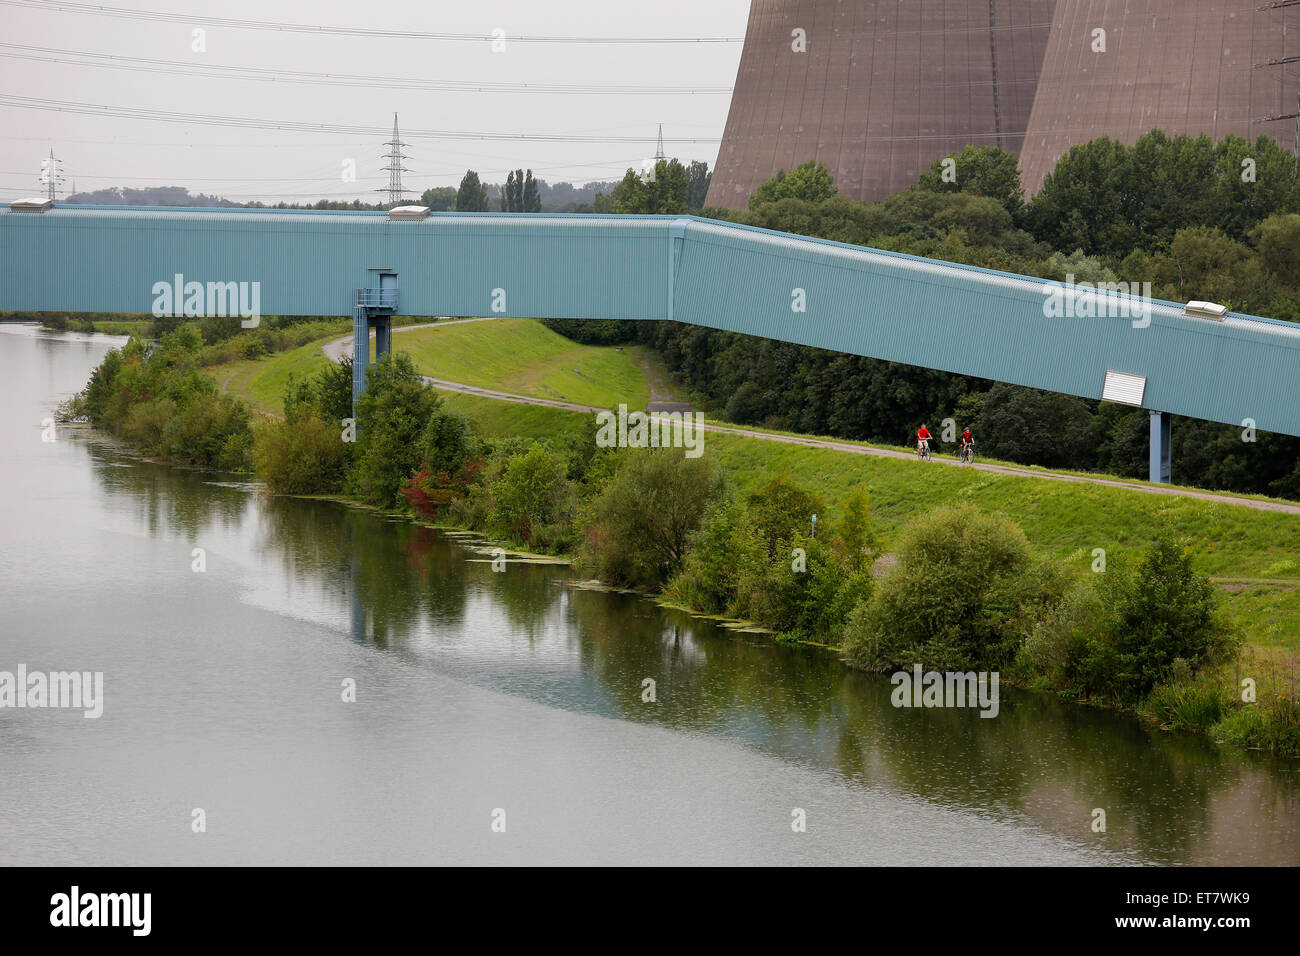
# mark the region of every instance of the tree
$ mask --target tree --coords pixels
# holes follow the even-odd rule
[[[1153,542],[1138,567],[1132,573],[1116,566],[1100,577],[1104,611],[1103,626],[1091,636],[1079,666],[1086,690],[1104,692],[1125,703],[1136,704],[1157,684],[1167,680],[1180,657],[1194,672],[1203,665],[1225,656],[1237,639],[1218,613],[1218,599],[1211,581],[1193,570],[1190,546],[1168,531]]]
[[[1000,671],[1013,660],[1030,625],[1064,587],[1033,559],[1025,534],[1010,520],[983,514],[970,505],[940,507],[908,524],[899,546],[897,566],[883,580],[870,599],[851,613],[843,644],[848,662],[864,669],[886,671],[918,665],[929,671]]]
[[[1016,156],[996,146],[976,147],[969,145],[962,150],[934,163],[918,180],[917,188],[933,192],[964,192],[996,199],[1011,215],[1018,215],[1025,203]],[[945,174],[950,168],[953,175],[949,179]]]
[[[851,571],[865,570],[869,565],[877,547],[875,536],[871,526],[869,488],[864,484],[856,484],[851,490],[842,508],[843,514],[835,529],[839,542],[843,549],[846,563]]]
[[[445,187],[435,187],[424,190],[420,198],[420,205],[426,206],[432,211],[448,211],[456,208],[458,192],[454,187],[447,186]]]
[[[1132,250],[1137,236],[1135,228],[1125,217],[1124,203],[1129,189],[1128,152],[1124,144],[1103,137],[1070,149],[1046,177],[1029,210],[1028,221],[1034,236],[1058,249],[1082,249],[1086,254],[1123,256]]]
[[[401,487],[421,463],[422,437],[429,420],[440,408],[441,400],[424,382],[409,356],[404,353],[388,354],[368,370],[367,387],[357,404],[357,432],[356,463],[349,477],[349,490],[368,503],[389,508],[396,506]]]
[[[749,207],[752,211],[764,204],[787,198],[795,198],[813,202],[821,202],[835,195],[837,191],[829,171],[822,165],[812,159],[789,171],[781,170],[771,179],[760,185],[750,197]]]
[[[1072,396],[999,383],[993,386],[986,395],[975,433],[984,455],[1025,464],[1082,469],[1093,467],[1095,452],[1093,413],[1085,401]]]
[[[352,379],[353,359],[350,355],[338,361],[329,363],[318,372],[310,387],[313,403],[326,421],[337,423],[341,426],[344,419],[351,418],[353,414],[352,391],[353,383]]]
[[[611,195],[613,211],[620,214],[676,214],[688,212],[687,195],[688,186],[686,170],[676,159],[657,161],[651,175],[645,176],[632,169],[628,169],[622,181],[616,186]]]
[[[1178,230],[1171,244],[1167,261],[1173,268],[1172,273],[1162,278],[1177,289],[1181,301],[1192,299],[1215,301],[1234,307],[1239,295],[1259,278],[1259,262],[1245,245],[1230,238],[1218,229],[1196,226]]]
[[[1207,190],[1208,210],[1204,219],[1187,223],[1217,225],[1234,238],[1243,238],[1255,225],[1278,213],[1300,213],[1300,166],[1293,155],[1268,136],[1261,134],[1253,144],[1238,136],[1226,136],[1215,148],[1215,172],[1211,189]]]
[[[1262,222],[1251,232],[1250,237],[1257,249],[1264,269],[1276,280],[1293,288],[1300,286],[1300,214],[1283,214],[1269,217]]]
[[[527,169],[525,175],[522,191],[520,198],[520,211],[534,213],[541,211],[541,201],[538,181],[534,179],[531,169]]]
[[[341,490],[347,464],[347,454],[340,427],[334,423],[323,420],[315,409],[308,408],[290,418],[262,424],[255,430],[253,456],[257,471],[273,491],[283,494],[322,494],[335,493]]]
[[[722,488],[718,468],[709,457],[688,458],[678,449],[627,449],[620,466],[591,507],[591,519],[584,543],[581,563],[603,580],[638,587],[651,588],[660,586],[680,568],[690,539]]]
[[[811,527],[812,514],[824,515],[825,509],[821,500],[781,474],[770,479],[746,498],[746,505],[750,526],[758,535],[768,554],[773,555],[798,534]]]
[[[565,475],[565,463],[541,444],[534,442],[525,454],[511,457],[500,477],[492,487],[492,510],[489,522],[493,532],[531,543],[539,529],[558,521],[568,487]]]
[[[501,210],[516,213],[526,211],[524,205],[525,173],[523,169],[511,170],[502,191],[501,202]],[[531,179],[531,170],[528,170],[528,178]]]
[[[456,199],[456,211],[463,212],[474,212],[485,211],[489,208],[488,197],[486,186],[481,183],[478,174],[473,170],[468,170],[461,182]]]
[[[706,162],[699,161],[692,161],[687,169],[687,207],[692,210],[701,210],[704,206],[712,175]]]

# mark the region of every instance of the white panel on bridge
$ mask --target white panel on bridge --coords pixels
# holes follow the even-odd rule
[[[1102,396],[1102,400],[1141,407],[1143,400],[1146,382],[1146,376],[1109,370],[1106,373]]]

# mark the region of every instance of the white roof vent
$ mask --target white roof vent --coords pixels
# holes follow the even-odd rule
[[[1216,303],[1201,301],[1190,301],[1185,306],[1184,311],[1185,315],[1222,320],[1227,312],[1227,307]]]
[[[389,221],[416,221],[426,219],[430,208],[418,205],[395,206],[387,212]]]
[[[11,212],[31,212],[42,213],[53,207],[53,201],[47,198],[41,197],[36,197],[17,200],[10,203],[9,206]]]
[[[1111,370],[1107,370],[1102,395],[1102,400],[1135,406],[1141,406],[1143,401],[1146,382],[1145,376]]]

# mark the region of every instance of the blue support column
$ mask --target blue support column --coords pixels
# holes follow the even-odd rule
[[[376,338],[375,357],[377,361],[391,352],[392,321],[391,315],[378,317],[376,324]]]
[[[1150,481],[1160,483],[1171,483],[1171,426],[1169,413],[1150,410]]]
[[[352,397],[354,415],[360,397],[365,388],[367,371],[370,359],[369,332],[369,319],[366,307],[357,304],[354,308],[354,336],[353,381]]]

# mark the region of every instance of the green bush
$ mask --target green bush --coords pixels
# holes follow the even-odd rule
[[[172,460],[208,467],[221,466],[229,438],[249,435],[250,416],[246,407],[230,397],[209,392],[201,392],[191,396],[189,400],[175,412],[164,428],[156,449],[158,453]]]
[[[131,444],[147,452],[156,454],[161,443],[164,431],[175,416],[177,407],[175,402],[168,398],[163,397],[136,403],[131,406],[121,427],[122,437]]]
[[[579,568],[609,582],[646,588],[659,588],[681,567],[689,541],[723,488],[717,466],[709,457],[688,458],[678,449],[622,449],[619,467],[589,509]]]
[[[740,532],[745,526],[745,513],[741,505],[729,497],[718,502],[706,513],[698,529],[692,536],[680,571],[671,579],[666,588],[668,598],[679,605],[714,614],[726,613],[734,604],[737,588],[739,551],[743,544]]]
[[[805,520],[822,504],[780,476],[749,496],[743,505],[729,498],[710,509],[691,540],[681,568],[665,589],[671,602],[696,609],[749,619],[778,631],[785,639],[839,642],[850,610],[869,596],[874,582],[870,573],[872,540],[867,489],[861,486],[853,489],[844,508],[844,518],[817,539],[804,535]]]
[[[1260,747],[1266,739],[1267,733],[1266,727],[1267,721],[1261,708],[1257,705],[1245,705],[1231,711],[1209,729],[1210,736],[1220,743],[1230,743],[1246,747]]]
[[[1140,563],[1131,573],[1113,561],[1109,570],[1098,577],[1103,599],[1102,627],[1093,629],[1076,673],[1089,693],[1102,693],[1128,705],[1135,705],[1158,684],[1168,682],[1176,659],[1184,659],[1193,674],[1208,663],[1226,659],[1240,646],[1240,637],[1231,632],[1217,612],[1217,599],[1211,582],[1192,568],[1190,548],[1168,533],[1152,544]]]
[[[343,441],[340,427],[310,412],[295,417],[262,424],[254,432],[253,456],[258,473],[273,491],[285,494],[321,494],[336,493],[342,489],[348,462],[347,446]]]
[[[752,526],[756,531],[767,553],[773,555],[792,539],[810,529],[812,514],[824,514],[825,508],[822,500],[791,481],[781,474],[772,478],[746,498],[746,509]]]
[[[545,538],[545,544],[552,547],[565,536],[553,526],[570,518],[565,509],[571,506],[571,496],[563,462],[541,443],[533,443],[525,454],[509,458],[499,479],[491,487],[492,505],[488,523],[490,530],[495,534],[540,547],[539,534]]]
[[[250,471],[253,467],[254,437],[251,431],[228,434],[222,444],[216,465],[219,469],[230,471]]]
[[[877,587],[870,601],[860,604],[849,618],[843,646],[848,662],[863,669],[884,671],[918,664],[932,670],[1000,670],[1012,662],[1024,639],[1051,604],[1060,599],[1063,583],[1059,575],[1033,559],[1025,536],[1010,520],[981,514],[971,506],[940,508],[913,521],[903,533],[897,566]]]
[[[848,571],[822,540],[799,537],[793,540],[789,551],[778,554],[757,568],[745,568],[738,583],[736,600],[729,611],[736,616],[754,620],[792,639],[839,642],[849,615],[857,605],[869,599],[874,582],[869,570]],[[803,549],[802,563],[794,553],[795,548]]]
[[[1081,675],[1081,663],[1087,655],[1089,646],[1103,638],[1110,609],[1105,605],[1106,597],[1090,581],[1079,582],[1032,627],[1016,661],[1016,672],[1030,683],[1041,684],[1068,697],[1086,697],[1087,688]]]
[[[259,335],[246,337],[242,341],[242,356],[246,359],[254,359],[262,357],[270,353],[267,343],[266,337]]]

